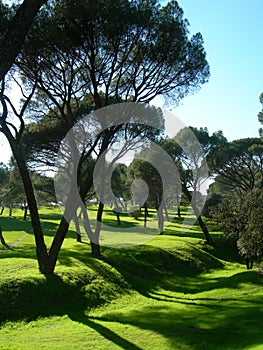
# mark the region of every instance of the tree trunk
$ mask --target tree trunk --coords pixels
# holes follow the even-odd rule
[[[168,210],[166,205],[165,203],[164,207],[166,219],[169,223],[170,220]]]
[[[81,237],[80,227],[77,214],[75,214],[73,219],[75,227],[76,233],[76,241],[78,242],[82,242]]]
[[[181,212],[180,205],[178,205],[177,210],[177,215],[180,219],[181,215]]]
[[[0,215],[4,215],[3,214],[5,208],[4,205],[1,209]]]
[[[24,215],[23,220],[25,221],[27,217],[28,207],[29,206],[25,204],[24,209]]]
[[[100,257],[101,255],[100,244],[98,243],[90,242],[91,244],[91,252],[94,257]]]
[[[163,207],[161,206],[158,208],[156,208],[158,217],[158,222],[159,234],[161,235],[163,234],[164,224],[163,209]]]
[[[11,218],[12,214],[12,205],[9,205],[9,215]]]
[[[49,251],[49,272],[47,273],[53,273],[55,268],[59,253],[60,250],[69,228],[69,220],[66,220],[65,215],[63,215],[61,219],[60,223],[53,240]]]
[[[9,129],[4,125],[2,125],[2,129],[9,142],[12,152],[17,164],[20,173],[24,188],[27,199],[28,207],[30,212],[31,222],[34,234],[36,247],[36,253],[40,272],[44,274],[54,272],[50,271],[49,258],[44,240],[44,238],[40,221],[37,204],[35,196],[31,179],[27,167],[20,149],[19,144],[13,137]]]
[[[192,196],[191,194],[185,186],[183,186],[183,190],[185,194],[189,200],[191,204],[193,211],[197,219],[197,221],[205,237],[206,241],[207,244],[212,245],[213,245],[213,242],[211,237],[205,224],[202,219],[201,214],[197,206],[193,200],[192,201]]]
[[[96,227],[91,244],[92,251],[92,255],[97,257],[101,256],[100,246],[99,241],[100,232],[101,228],[102,217],[104,208],[104,204],[101,202],[100,201],[97,215],[97,220]]]
[[[94,257],[100,257],[101,255],[100,247],[99,242],[99,237],[103,210],[104,206],[100,201],[97,216],[97,223],[95,231],[93,233],[89,223],[89,218],[87,212],[87,210],[84,204],[84,200],[82,200],[81,207],[81,209],[83,217],[83,223],[85,231],[90,241],[91,248],[91,252]]]
[[[118,225],[121,225],[120,217],[120,213],[118,211],[114,214],[116,214],[117,222]]]
[[[0,240],[2,245],[7,246],[7,245],[3,236],[2,228],[0,224]]]
[[[145,202],[144,207],[144,228],[146,228],[147,224],[147,220],[148,212],[147,205]]]

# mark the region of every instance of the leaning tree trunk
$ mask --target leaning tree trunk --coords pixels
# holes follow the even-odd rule
[[[50,268],[49,259],[45,243],[39,216],[37,205],[32,183],[26,164],[21,151],[19,143],[13,138],[13,136],[8,128],[5,124],[2,124],[2,129],[9,142],[12,152],[17,164],[21,177],[23,184],[30,213],[31,221],[32,226],[34,234],[36,246],[36,253],[40,272],[44,274],[51,273]]]
[[[214,244],[213,243],[212,239],[205,224],[203,220],[200,212],[195,203],[192,203],[191,205],[198,222],[199,225],[206,239],[206,243],[210,245]]]
[[[210,234],[209,233],[207,228],[203,220],[200,212],[197,206],[193,200],[192,201],[192,196],[186,186],[183,186],[183,190],[185,194],[190,202],[194,213],[196,217],[198,223],[205,237],[206,241],[207,244],[212,245],[213,245],[213,242]]]
[[[59,252],[62,246],[64,240],[68,231],[69,225],[69,220],[65,218],[64,214],[61,219],[60,223],[53,240],[49,251],[49,273],[53,273],[55,268],[58,257]]]
[[[83,200],[81,204],[81,208],[83,217],[83,223],[85,231],[90,241],[91,251],[92,255],[95,257],[100,257],[101,255],[99,240],[99,239],[101,224],[103,209],[104,207],[102,203],[100,202],[97,215],[97,222],[95,231],[93,232],[89,222],[89,219],[85,205]]]
[[[47,2],[47,0],[24,0],[22,4],[19,7],[15,15],[12,19],[9,27],[3,39],[2,44],[0,50],[0,81],[2,81],[14,62],[24,43],[25,38],[34,19],[41,6]]]
[[[20,152],[16,153],[13,149],[13,154],[18,162],[18,166],[23,183],[27,199],[28,206],[30,213],[31,221],[35,239],[36,247],[36,253],[40,271],[42,274],[53,273],[50,269],[49,263],[49,259],[45,243],[39,216],[36,200],[31,180],[29,174],[28,170],[24,161],[23,160],[22,156],[20,156]]]
[[[104,208],[104,204],[101,202],[100,201],[97,215],[97,219],[96,228],[94,234],[93,239],[91,242],[92,255],[96,257],[100,257],[101,255],[100,245],[99,240],[101,228],[102,217]]]

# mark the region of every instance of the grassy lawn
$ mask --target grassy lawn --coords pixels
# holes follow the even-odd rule
[[[162,236],[157,236],[141,245],[113,248],[108,246],[102,247],[103,259],[91,258],[89,246],[85,239],[82,244],[75,241],[74,226],[65,240],[54,276],[46,277],[39,274],[35,260],[34,241],[29,221],[22,221],[22,211],[17,210],[12,218],[5,216],[0,218],[6,240],[9,245],[16,242],[11,249],[0,251],[0,319],[1,323],[0,338],[0,349],[129,349],[133,350],[142,349],[184,349],[203,350],[263,349],[263,334],[262,330],[263,310],[263,280],[255,270],[247,271],[234,252],[225,246],[218,233],[213,234],[216,244],[214,248],[204,249],[202,241],[203,237],[198,227],[194,226],[189,230],[181,230],[179,219],[172,223]],[[58,209],[44,207],[41,211],[48,243],[58,223]],[[116,236],[116,244],[120,233],[114,216],[109,209],[105,216],[105,221],[111,225],[110,232]],[[122,225],[138,227],[142,222],[126,217]]]

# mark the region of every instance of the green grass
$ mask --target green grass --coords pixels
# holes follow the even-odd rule
[[[0,319],[1,323],[0,338],[0,349],[104,349],[159,350],[182,349],[203,350],[263,349],[263,334],[262,330],[263,310],[263,280],[255,270],[247,271],[236,254],[221,237],[219,232],[212,234],[216,242],[214,249],[203,245],[203,236],[196,225],[184,233],[180,228],[180,219],[176,219],[165,232],[164,236],[158,236],[142,245],[120,248],[102,247],[103,259],[91,258],[89,245],[85,242],[81,244],[75,241],[75,234],[72,226],[61,250],[55,276],[45,277],[38,273],[35,257],[34,241],[29,222],[22,221],[22,212],[18,210],[13,218],[0,217],[6,239],[10,245],[26,233],[28,234],[12,249],[0,252]],[[41,212],[48,243],[58,223],[58,209],[44,207]],[[111,224],[111,230],[118,236],[118,226],[114,224],[114,217],[109,209],[104,216]],[[127,217],[125,225],[135,226],[141,223]]]

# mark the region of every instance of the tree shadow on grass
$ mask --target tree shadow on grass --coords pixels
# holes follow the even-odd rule
[[[174,267],[174,263],[180,263],[167,255],[165,268],[159,249],[154,247],[148,251],[142,249],[130,249],[112,252],[106,250],[106,260],[88,259],[85,250],[69,252],[65,251],[61,253],[61,262],[70,264],[72,257],[86,263],[91,268],[85,274],[74,277],[70,271],[64,270],[63,278],[57,275],[44,277],[40,275],[39,280],[34,279],[25,281],[7,280],[5,284],[1,284],[0,295],[1,300],[8,300],[7,304],[1,305],[0,316],[2,322],[20,320],[18,319],[34,320],[39,317],[62,316],[67,315],[72,320],[93,329],[99,334],[123,349],[140,350],[139,344],[134,344],[120,332],[112,331],[111,321],[123,325],[131,325],[143,330],[149,330],[164,337],[169,344],[169,348],[176,349],[178,345],[187,346],[194,350],[205,349],[241,349],[253,345],[261,344],[263,340],[261,321],[263,317],[263,305],[261,299],[250,297],[239,300],[232,298],[221,300],[210,298],[196,297],[196,293],[218,289],[230,288],[234,290],[241,287],[245,283],[251,283],[262,288],[262,278],[253,271],[247,271],[228,277],[208,278],[198,274],[198,269],[190,271],[187,276],[177,275],[178,267]],[[125,312],[105,312],[102,317],[92,317],[85,314],[91,307],[96,307],[115,297],[109,288],[106,294],[102,294],[105,283],[111,283],[115,286],[119,284],[118,295],[129,292],[128,284],[132,285],[135,290],[147,298],[160,301],[160,304],[136,308]],[[99,277],[97,288],[88,288]],[[180,292],[184,295],[172,297],[168,293]],[[186,264],[183,270],[187,271],[190,266]],[[160,292],[160,288],[168,292]],[[116,271],[113,266],[119,271],[119,276]],[[118,265],[116,258],[120,259]]]
[[[95,291],[92,295],[86,292],[85,286],[92,282],[95,277],[91,275],[88,275],[78,283],[72,284],[71,281],[66,282],[61,277],[56,275],[44,276],[40,275],[38,280],[7,280],[0,285],[0,294],[1,300],[5,300],[5,303],[1,303],[0,314],[0,325],[8,321],[11,322],[22,320],[29,322],[37,319],[40,317],[62,316],[67,315],[72,321],[77,322],[95,330],[100,335],[123,349],[140,350],[142,349],[110,329],[88,318],[85,313],[87,309],[96,306],[102,305],[106,302],[101,295]],[[87,331],[87,339],[89,333]]]
[[[142,348],[134,344],[128,340],[121,336],[116,333],[109,328],[91,319],[84,315],[83,316],[79,316],[75,314],[73,315],[68,315],[73,321],[78,322],[85,325],[86,326],[93,329],[99,334],[106,339],[107,339],[116,345],[123,349],[128,350],[142,350]]]
[[[263,336],[261,322],[263,315],[263,304],[261,307],[255,306],[239,305],[238,307],[234,307],[227,305],[211,305],[207,304],[203,305],[193,305],[186,303],[188,309],[176,306],[172,307],[163,305],[158,306],[144,307],[139,310],[134,310],[127,313],[116,312],[108,313],[101,317],[93,317],[92,320],[106,323],[119,321],[118,322],[124,325],[131,325],[145,330],[149,330],[166,338],[170,345],[169,349],[177,349],[179,344],[183,346],[188,346],[191,350],[210,349],[222,350],[225,349],[241,349],[246,348],[251,345],[263,344]]]
[[[224,277],[207,279],[201,276],[196,276],[193,278],[189,278],[186,284],[182,278],[180,283],[171,283],[167,289],[171,292],[179,292],[186,296],[172,296],[168,294],[146,289],[146,285],[142,285],[137,281],[137,291],[146,297],[159,301],[162,304],[153,304],[149,307],[135,308],[131,311],[121,312],[105,312],[103,317],[90,317],[95,321],[99,321],[107,324],[107,322],[118,322],[124,325],[130,325],[135,326],[141,329],[150,330],[155,334],[159,334],[167,338],[170,344],[170,348],[176,349],[178,344],[187,345],[193,350],[206,349],[215,349],[219,350],[226,349],[241,349],[246,348],[251,345],[263,344],[263,337],[261,321],[263,316],[263,304],[262,297],[247,296],[243,296],[243,299],[228,298],[224,298],[223,289],[231,289],[235,290],[241,288],[243,284],[248,283],[256,285],[262,288],[263,284],[262,278],[254,271],[245,271],[229,277]],[[194,296],[198,293],[205,291],[212,291],[216,289],[222,289],[222,299],[210,297],[204,298]]]
[[[0,222],[2,227],[3,233],[10,231],[26,231],[28,232],[30,230],[31,226],[30,222],[27,220],[24,221],[24,220],[20,218],[10,217],[0,217]]]

